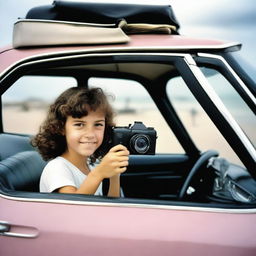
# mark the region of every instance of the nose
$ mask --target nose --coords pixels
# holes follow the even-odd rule
[[[90,139],[90,140],[95,138],[95,136],[94,132],[93,127],[87,127],[87,130],[86,128],[83,134],[83,137],[87,138],[85,139]]]

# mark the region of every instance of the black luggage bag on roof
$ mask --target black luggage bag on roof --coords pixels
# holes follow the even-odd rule
[[[79,22],[105,24],[118,24],[123,18],[128,23],[166,24],[167,25],[171,25],[176,27],[176,31],[174,33],[178,34],[179,24],[170,5],[151,5],[129,4],[103,3],[81,2],[55,1],[50,5],[35,7],[28,11],[25,19],[32,19],[55,20]]]

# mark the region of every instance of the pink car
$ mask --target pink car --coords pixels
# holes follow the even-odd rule
[[[256,136],[255,129],[256,95],[255,72],[237,54],[241,46],[235,43],[186,37],[178,34],[179,25],[174,16],[170,6],[145,6],[109,4],[72,3],[56,0],[54,5],[34,8],[28,12],[27,19],[18,21],[15,25],[14,36],[14,47],[8,46],[0,50],[0,89],[1,99],[0,138],[0,255],[137,255],[256,255]],[[117,113],[116,124],[124,130],[127,145],[133,153],[130,157],[128,169],[121,177],[122,196],[116,199],[105,196],[81,195],[39,192],[40,175],[46,163],[30,144],[31,137],[36,134],[50,104],[59,93],[72,86],[101,87],[114,97],[112,103]],[[132,130],[128,123],[139,122],[145,125],[138,131]],[[131,138],[134,133],[145,138],[138,143]],[[103,187],[103,193],[108,185],[106,180]],[[149,127],[153,127],[157,134],[156,136]]]

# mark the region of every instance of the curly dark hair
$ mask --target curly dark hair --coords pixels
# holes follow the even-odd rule
[[[93,88],[89,89],[85,87],[72,87],[62,93],[49,108],[48,114],[46,119],[40,127],[39,132],[31,141],[31,144],[38,149],[44,160],[49,160],[61,155],[65,152],[67,147],[65,135],[63,133],[66,121],[68,116],[72,116],[74,118],[79,118],[88,115],[88,111],[102,110],[105,115],[105,121],[106,125],[105,127],[103,143],[94,153],[90,158],[91,164],[105,155],[109,149],[109,143],[110,135],[114,122],[113,123],[114,112],[103,90],[99,88]]]

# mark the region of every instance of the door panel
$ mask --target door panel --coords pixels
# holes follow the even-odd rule
[[[121,184],[125,197],[142,198],[167,199],[177,198],[176,197],[185,177],[192,166],[192,162],[187,155],[179,154],[159,154],[155,155],[130,155],[128,170],[121,176]]]
[[[158,205],[157,207],[137,205],[125,205],[112,203],[108,205],[108,200],[104,204],[98,203],[91,204],[85,202],[71,203],[64,201],[57,203],[53,201],[45,202],[21,201],[0,198],[0,220],[15,224],[34,228],[38,230],[38,237],[31,239],[0,236],[0,254],[5,256],[16,255],[49,255],[110,255],[207,255],[233,255],[254,255],[256,250],[256,228],[252,223],[256,223],[256,214],[213,212],[201,211],[184,207],[176,208]]]

